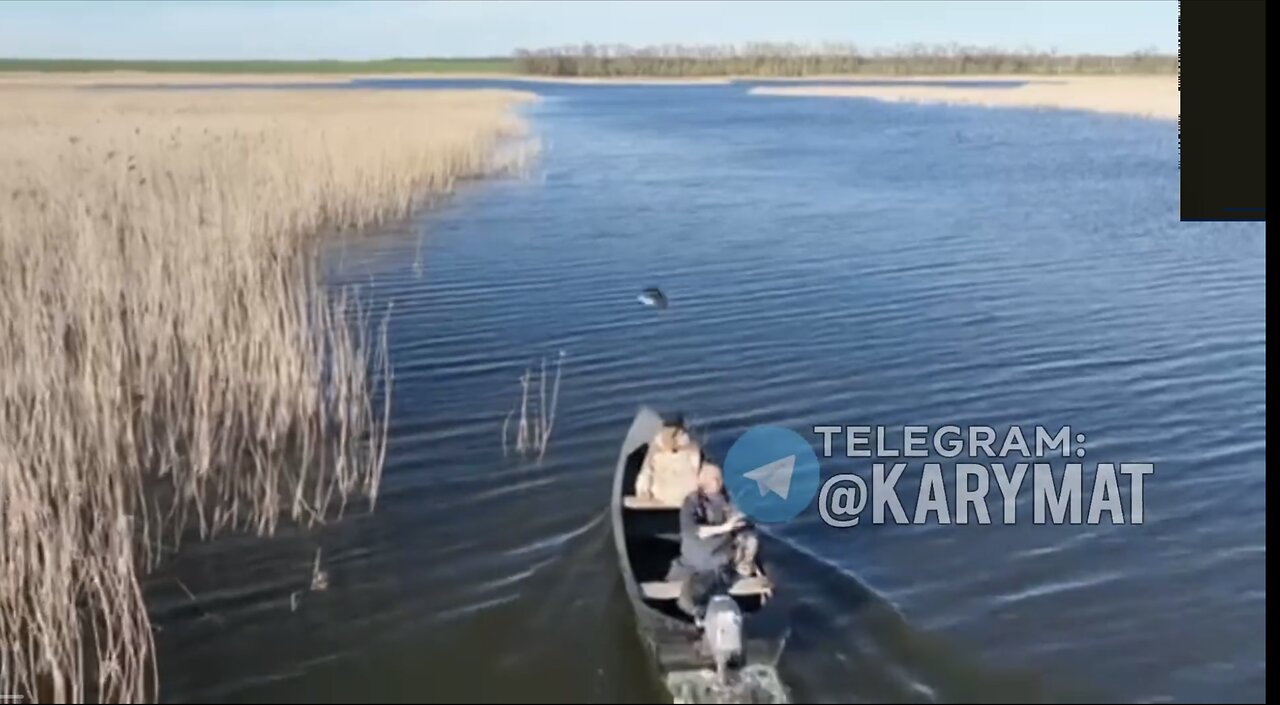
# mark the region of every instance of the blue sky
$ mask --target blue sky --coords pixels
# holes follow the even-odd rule
[[[941,43],[1113,53],[1152,48],[1171,53],[1177,48],[1177,1],[963,2],[958,0],[882,2],[608,2],[602,1],[486,2],[216,1],[95,2],[0,2],[0,56],[21,57],[220,59],[243,58],[298,59],[356,59],[404,56],[468,56],[505,55],[516,49],[584,42],[641,44],[666,43],[734,43],[750,41],[849,41],[871,49],[916,42]]]

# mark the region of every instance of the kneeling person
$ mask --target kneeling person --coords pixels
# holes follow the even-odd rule
[[[673,565],[668,579],[684,581],[677,606],[697,620],[702,620],[709,597],[718,590],[726,590],[738,576],[748,577],[756,574],[755,559],[758,548],[758,538],[748,524],[745,516],[732,507],[724,492],[722,472],[718,466],[704,460],[697,475],[697,490],[685,499],[680,511],[681,555]]]

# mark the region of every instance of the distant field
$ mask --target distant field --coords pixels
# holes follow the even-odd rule
[[[951,46],[864,54],[853,47],[780,45],[761,44],[742,47],[661,47],[639,48],[588,45],[518,52],[512,57],[461,58],[401,58],[361,61],[318,60],[312,61],[241,60],[216,61],[150,60],[26,59],[0,58],[0,74],[160,74],[191,76],[290,76],[300,80],[308,76],[423,74],[528,76],[546,79],[598,80],[659,79],[725,79],[736,77],[803,78],[826,76],[1019,75],[1177,75],[1177,57],[1140,52],[1124,55],[1063,55],[1031,52],[1013,53]]]
[[[319,73],[342,74],[393,73],[510,73],[515,71],[515,62],[506,58],[474,58],[460,59],[450,58],[396,59],[365,61],[272,61],[266,60],[212,61],[34,59],[0,58],[0,72],[81,72],[114,71],[170,73],[277,74],[315,74]]]

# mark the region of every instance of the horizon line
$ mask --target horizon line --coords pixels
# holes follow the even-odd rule
[[[314,63],[318,62],[337,63],[369,63],[403,61],[481,61],[516,60],[520,51],[553,51],[589,45],[598,47],[619,46],[618,44],[586,44],[530,49],[518,49],[506,54],[397,56],[356,58],[313,57],[309,58],[253,58],[156,57],[136,58],[121,58],[106,56],[84,57],[54,56],[37,57],[29,56],[0,56],[0,62],[105,62],[138,63],[187,62],[212,63]],[[1179,52],[1166,52],[1138,49],[1122,52],[1061,52],[1051,49],[1031,49],[1009,50],[974,47],[979,50],[994,54],[1020,55],[1031,54],[1045,54],[1063,57],[1100,57],[1115,58],[1143,55],[1154,57],[1175,57]],[[890,50],[879,50],[865,55],[872,58],[902,58],[909,55],[905,49],[900,54]],[[701,48],[724,45],[683,45],[689,48]],[[665,45],[638,45],[631,48],[644,49]],[[931,47],[947,45],[925,45]]]

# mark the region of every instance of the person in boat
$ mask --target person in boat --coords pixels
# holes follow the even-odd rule
[[[667,580],[680,580],[683,584],[677,603],[681,610],[701,621],[709,598],[716,592],[728,589],[737,577],[750,577],[757,574],[756,557],[759,544],[758,537],[743,514],[732,506],[724,490],[722,471],[718,466],[704,459],[700,464],[696,490],[685,498],[680,513],[681,554],[673,563]]]
[[[671,507],[680,507],[686,497],[696,490],[698,484],[697,475],[702,456],[701,450],[684,426],[683,418],[678,417],[663,426],[649,444],[645,459],[636,480],[635,494],[638,498],[656,501]]]

